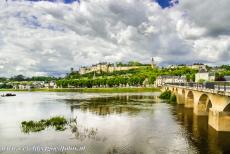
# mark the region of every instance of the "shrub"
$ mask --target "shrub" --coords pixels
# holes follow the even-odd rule
[[[176,95],[171,95],[170,100],[170,102],[176,103],[177,99],[176,100]]]
[[[168,90],[162,93],[161,94],[159,97],[159,98],[164,99],[166,99],[173,103],[176,103],[177,99],[176,100],[176,95],[172,94],[171,91]]]
[[[167,91],[169,90],[166,91],[162,93],[161,94],[159,97],[159,98],[164,99],[170,99],[171,95],[171,91]]]

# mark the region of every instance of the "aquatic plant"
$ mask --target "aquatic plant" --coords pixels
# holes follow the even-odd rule
[[[45,124],[44,126],[43,122],[39,121],[38,122],[30,121],[26,122],[28,121],[24,121],[21,123],[22,125],[23,132],[27,133],[32,132],[37,132],[45,129]]]
[[[55,128],[55,130],[62,131],[63,131],[67,128],[65,127],[68,123],[67,121],[64,117],[58,116],[45,120],[46,119],[43,119],[39,121],[25,121],[21,122],[22,131],[25,133],[36,132],[38,132],[46,129],[46,128],[51,126]]]

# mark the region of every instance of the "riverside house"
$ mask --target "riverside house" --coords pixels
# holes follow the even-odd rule
[[[186,77],[184,76],[174,76],[162,75],[164,76],[159,76],[156,78],[155,85],[156,87],[160,87],[167,83],[182,83],[187,82],[186,79]]]

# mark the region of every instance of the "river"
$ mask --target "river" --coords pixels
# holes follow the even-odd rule
[[[180,105],[172,105],[158,98],[159,93],[124,93],[118,94],[114,93],[110,94],[106,93],[64,93],[26,92],[17,92],[15,97],[0,97],[0,153],[31,153],[35,150],[38,153],[53,153],[52,148],[58,147],[54,153],[76,153],[99,154],[116,154],[120,153],[135,154],[182,153],[213,153],[217,154],[226,153],[230,153],[230,133],[219,133],[212,129],[208,124],[208,117],[198,117],[194,115],[191,109],[186,109]],[[76,120],[77,126],[77,131],[73,132],[69,127],[64,131],[56,131],[50,127],[40,132],[32,133],[23,133],[21,127],[21,121],[46,119],[57,115]]]

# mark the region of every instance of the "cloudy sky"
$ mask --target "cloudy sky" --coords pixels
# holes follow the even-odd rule
[[[154,57],[158,64],[161,65],[200,62],[213,65],[224,64],[230,64],[230,19],[229,0],[222,0],[220,1],[212,0],[147,0],[51,0],[47,1],[35,0],[28,1],[24,0],[0,0],[0,76],[10,76],[18,74],[24,74],[28,76],[35,75],[60,75],[69,71],[70,67],[79,68],[80,66],[89,65],[100,62],[111,62],[137,60],[145,63],[150,62],[150,58]]]

